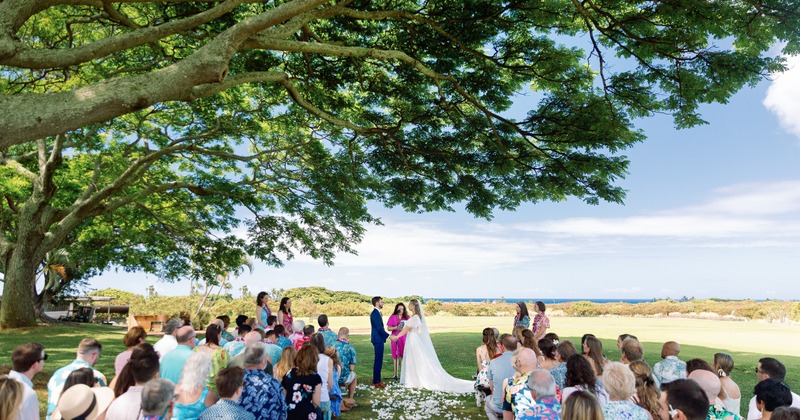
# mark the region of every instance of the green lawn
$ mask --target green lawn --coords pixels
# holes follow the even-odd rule
[[[715,352],[723,350],[732,354],[737,364],[732,376],[743,391],[743,415],[747,415],[746,406],[756,381],[754,370],[758,359],[766,355],[776,355],[788,367],[787,383],[794,389],[800,389],[800,357],[794,356],[800,328],[795,326],[753,323],[676,319],[619,318],[553,318],[554,331],[576,342],[584,332],[592,332],[602,339],[607,357],[615,361],[619,356],[615,339],[619,333],[625,332],[637,335],[644,345],[646,359],[651,365],[658,361],[662,341],[673,339],[682,343],[681,360],[698,357],[710,360]],[[473,396],[452,396],[422,391],[411,391],[393,385],[384,390],[376,390],[366,385],[370,382],[373,350],[367,334],[354,334],[350,338],[360,357],[356,370],[362,384],[356,395],[359,406],[342,418],[437,418],[484,419],[482,409],[476,407]],[[36,377],[34,383],[44,407],[46,399],[46,382],[54,370],[73,360],[78,342],[85,337],[97,337],[104,345],[103,354],[96,367],[112,379],[114,356],[125,349],[121,341],[125,329],[119,327],[86,324],[82,325],[63,325],[27,330],[0,331],[0,354],[6,355],[0,361],[0,372],[6,372],[10,367],[9,353],[18,343],[37,341],[45,345],[49,357],[44,372]],[[445,369],[456,377],[468,379],[475,373],[474,349],[480,344],[479,330],[485,325],[496,325],[504,329],[509,320],[504,318],[476,318],[430,317],[429,321],[435,346]],[[365,317],[331,318],[331,327],[346,325],[356,332],[365,332],[369,322]],[[387,342],[383,370],[385,379],[392,377],[392,366]],[[155,342],[158,337],[151,337],[148,341]],[[763,350],[753,351],[754,346]]]

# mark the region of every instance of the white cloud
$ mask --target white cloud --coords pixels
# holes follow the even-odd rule
[[[798,137],[800,137],[800,56],[793,56],[788,59],[786,72],[774,75],[774,79],[769,88],[763,103],[772,112],[777,115],[782,126],[788,131]]]

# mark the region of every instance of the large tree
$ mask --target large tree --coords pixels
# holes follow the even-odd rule
[[[35,275],[51,251],[78,246],[97,258],[90,266],[102,269],[111,263],[167,272],[175,278],[192,272],[192,260],[238,259],[244,252],[275,264],[294,249],[327,259],[357,241],[370,219],[364,202],[373,200],[415,211],[446,209],[461,201],[474,215],[489,217],[493,208],[513,209],[521,203],[577,196],[590,203],[622,200],[624,193],[613,181],[626,173],[627,160],[617,152],[643,139],[631,121],[657,112],[671,113],[680,128],[702,123],[697,109],[701,103],[724,102],[739,89],[782,67],[782,57],[767,55],[776,43],[784,43],[783,54],[798,53],[798,0],[730,1],[499,1],[495,0],[373,1],[292,0],[283,2],[162,0],[4,0],[0,1],[0,166],[3,201],[0,207],[0,259],[5,281],[0,327],[32,325]],[[514,120],[505,113],[518,94],[528,94],[529,113]],[[230,234],[247,218],[248,240]]]

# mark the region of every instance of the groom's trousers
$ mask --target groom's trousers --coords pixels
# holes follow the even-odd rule
[[[372,383],[375,384],[382,382],[381,374],[382,368],[384,348],[384,343],[372,343],[374,347],[374,351],[375,357],[373,367],[373,376]]]

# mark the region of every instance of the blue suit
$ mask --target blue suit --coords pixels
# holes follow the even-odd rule
[[[373,367],[373,378],[372,383],[375,384],[381,382],[381,376],[384,348],[384,344],[389,335],[384,328],[381,313],[376,307],[370,315],[371,329],[371,342],[374,347],[374,351],[375,355]]]

